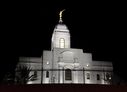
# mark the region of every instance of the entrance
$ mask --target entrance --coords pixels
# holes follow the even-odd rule
[[[65,82],[63,83],[72,83],[72,73],[71,69],[65,69]]]

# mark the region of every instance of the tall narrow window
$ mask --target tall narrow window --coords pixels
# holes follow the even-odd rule
[[[46,78],[49,78],[49,71],[46,71]]]
[[[88,80],[89,78],[90,80],[90,73],[87,73],[86,75]]]
[[[100,76],[101,75],[97,74],[97,80],[100,80]]]
[[[59,42],[60,46],[60,48],[65,48],[65,39],[64,38],[60,38]]]
[[[65,80],[72,80],[72,74],[70,69],[66,69],[65,72]]]

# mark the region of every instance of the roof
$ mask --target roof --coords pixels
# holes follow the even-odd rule
[[[62,31],[66,32],[70,32],[69,31],[66,25],[64,24],[59,24],[61,23],[57,24],[54,30],[58,32],[62,32]]]

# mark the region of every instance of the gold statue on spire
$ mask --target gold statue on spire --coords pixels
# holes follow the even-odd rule
[[[59,22],[63,22],[62,19],[62,14],[65,10],[64,8],[61,12],[60,10],[59,16],[60,20],[59,18]]]

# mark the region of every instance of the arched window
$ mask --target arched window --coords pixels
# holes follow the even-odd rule
[[[60,38],[59,42],[60,48],[65,48],[65,39],[64,38]]]
[[[100,76],[101,75],[97,74],[97,80],[100,80]]]
[[[46,71],[46,78],[49,78],[49,71]]]
[[[72,80],[72,74],[70,69],[66,69],[65,72],[65,80]]]

